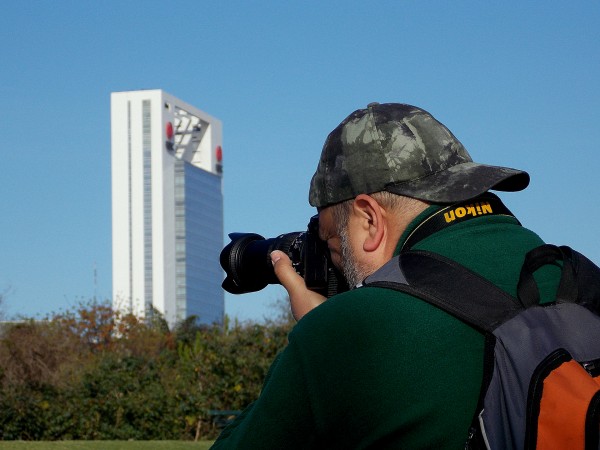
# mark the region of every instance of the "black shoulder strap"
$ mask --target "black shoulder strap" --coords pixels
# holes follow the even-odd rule
[[[408,251],[418,242],[439,231],[450,226],[483,216],[508,216],[514,218],[520,226],[520,223],[512,213],[503,203],[498,196],[490,192],[487,192],[477,197],[467,201],[446,206],[429,216],[414,229],[407,238],[402,246],[402,251]]]
[[[490,331],[522,310],[522,305],[513,297],[484,278],[461,265],[438,254],[424,251],[408,251],[397,256],[363,282],[363,286],[373,286],[393,289],[408,293],[442,309],[481,331]]]
[[[539,292],[532,274],[541,266],[561,261],[562,272],[556,302],[576,302],[600,315],[600,269],[586,257],[566,246],[558,247],[549,244],[545,244],[529,252],[526,256],[521,272],[518,288],[518,298],[513,297],[486,279],[456,262],[432,252],[414,250],[401,253],[373,274],[365,279],[362,286],[370,286],[388,288],[404,292],[419,298],[466,322],[478,330],[491,332],[498,326],[524,309],[539,302]]]

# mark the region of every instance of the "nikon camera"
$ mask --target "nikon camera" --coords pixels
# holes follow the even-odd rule
[[[329,297],[349,289],[343,277],[333,266],[326,243],[318,238],[318,215],[310,219],[306,232],[294,232],[283,234],[277,237],[268,239],[253,233],[232,233],[228,235],[231,241],[222,251],[220,255],[220,262],[227,275],[221,286],[227,291],[234,294],[242,294],[261,290],[269,284],[280,284],[274,272],[270,257],[270,253],[275,250],[281,250],[289,256],[297,273],[303,277],[308,288],[324,296]]]

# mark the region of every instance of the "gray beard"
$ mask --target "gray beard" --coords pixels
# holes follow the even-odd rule
[[[344,227],[339,233],[341,244],[341,252],[342,260],[341,262],[343,274],[349,286],[353,288],[360,284],[369,274],[368,269],[356,263],[352,249],[349,242],[347,227]]]

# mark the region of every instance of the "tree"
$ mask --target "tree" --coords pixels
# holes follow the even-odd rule
[[[208,410],[241,410],[258,396],[267,372],[275,356],[287,343],[287,336],[294,323],[279,306],[280,314],[261,323],[231,321],[227,318],[224,325],[201,325],[193,318],[180,322],[171,332],[158,317],[150,321],[112,311],[110,304],[92,302],[78,306],[75,311],[58,314],[41,321],[28,320],[9,326],[0,338],[0,439],[50,440],[65,439],[187,439],[215,437],[218,431],[213,425]]]

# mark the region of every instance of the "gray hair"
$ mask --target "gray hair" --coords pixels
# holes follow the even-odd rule
[[[415,216],[423,210],[424,201],[384,191],[380,191],[369,195],[385,208],[393,211],[398,214],[414,214]],[[336,223],[338,233],[346,227],[349,219],[354,199],[350,199],[331,206],[333,217]]]

